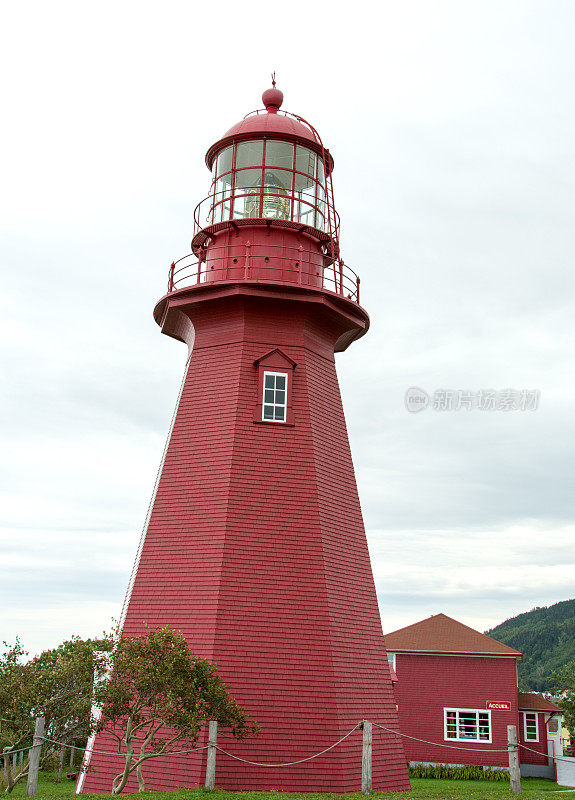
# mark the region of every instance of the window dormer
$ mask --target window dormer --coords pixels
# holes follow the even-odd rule
[[[275,348],[257,359],[254,364],[257,370],[257,400],[254,421],[267,424],[294,425],[292,405],[293,383],[296,362],[279,349]]]

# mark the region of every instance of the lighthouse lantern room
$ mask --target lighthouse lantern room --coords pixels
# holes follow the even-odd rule
[[[359,303],[359,279],[339,255],[339,219],[333,203],[333,159],[316,130],[299,116],[282,111],[282,93],[274,86],[263,94],[264,109],[247,115],[208,150],[206,161],[212,177],[209,194],[195,209],[191,253],[170,266],[167,293],[158,301],[153,315],[164,333],[187,344],[189,356],[181,390],[123,612],[123,635],[139,635],[148,627],[169,626],[182,632],[194,653],[215,663],[230,692],[260,727],[259,738],[236,741],[224,731],[218,733],[218,744],[235,758],[218,753],[215,784],[222,789],[349,792],[361,786],[361,731],[344,738],[363,718],[379,724],[373,731],[373,789],[410,789],[405,760],[397,728],[397,714],[333,355],[366,333],[370,318]],[[145,762],[146,788],[163,789],[199,785],[205,774],[206,750],[186,756],[165,756]],[[118,768],[110,737],[104,732],[97,735],[89,769],[78,788],[85,792],[108,792]],[[321,757],[305,760],[327,748]]]

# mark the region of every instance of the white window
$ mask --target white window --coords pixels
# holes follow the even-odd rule
[[[467,709],[444,708],[444,738],[448,740],[484,742],[488,743],[492,741],[491,728],[491,712],[483,710]]]
[[[394,671],[396,670],[396,654],[392,652],[387,652],[387,656],[389,664]]]
[[[288,377],[287,373],[272,372],[264,371],[263,395],[262,412],[262,420],[267,421],[286,422],[287,398],[287,385]]]
[[[539,741],[538,728],[538,713],[523,712],[524,724],[524,737],[525,741]]]

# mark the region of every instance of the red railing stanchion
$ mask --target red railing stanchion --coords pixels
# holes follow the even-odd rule
[[[247,241],[245,246],[246,248],[244,277],[246,280],[249,276],[250,270],[251,243],[250,241]]]
[[[339,260],[339,294],[342,295],[344,294],[343,277],[343,271],[344,263],[340,258]]]
[[[174,278],[175,262],[172,262],[170,268],[169,273],[168,292],[172,292],[174,288]]]
[[[356,301],[359,305],[360,299],[360,280],[359,276],[356,276]]]
[[[204,251],[200,250],[198,256],[197,273],[196,280],[196,284],[199,284],[201,280],[201,269],[203,252]]]

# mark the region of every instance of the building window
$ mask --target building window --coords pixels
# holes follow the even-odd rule
[[[387,658],[390,666],[395,672],[396,668],[396,654],[393,652],[387,652]]]
[[[287,400],[287,383],[288,377],[287,373],[271,372],[265,371],[264,375],[262,417],[262,421],[286,422]]]
[[[523,712],[524,724],[524,737],[525,741],[539,741],[538,730],[538,713],[533,713]]]
[[[492,742],[491,727],[491,712],[487,711],[471,709],[462,709],[444,708],[444,738],[447,740],[488,742]]]

